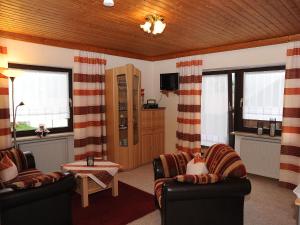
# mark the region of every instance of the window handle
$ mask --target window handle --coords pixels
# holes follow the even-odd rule
[[[230,113],[233,109],[231,105],[231,102],[228,102],[228,109]]]
[[[243,98],[241,98],[240,101],[240,108],[243,108]]]
[[[71,109],[73,107],[73,103],[71,98],[69,98],[69,105]]]

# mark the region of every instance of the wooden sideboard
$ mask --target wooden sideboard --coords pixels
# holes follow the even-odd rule
[[[165,139],[165,108],[159,108],[155,109],[142,109],[141,112],[141,164],[151,163],[153,159],[164,153]]]

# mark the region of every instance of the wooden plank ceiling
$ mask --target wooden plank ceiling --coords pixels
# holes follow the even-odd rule
[[[213,49],[217,46],[227,46],[234,45],[243,47],[241,43],[246,43],[270,39],[276,40],[274,42],[286,41],[289,37],[300,33],[300,0],[115,0],[115,6],[111,8],[104,7],[101,0],[0,0],[0,36],[5,37],[74,48],[96,50],[131,57],[149,59],[167,58],[183,52],[201,52],[201,49]],[[144,33],[138,26],[144,22],[145,15],[154,13],[161,15],[165,18],[167,25],[164,34],[155,36]]]

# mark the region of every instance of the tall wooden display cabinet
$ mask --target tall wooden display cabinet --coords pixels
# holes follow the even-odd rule
[[[122,169],[127,170],[137,167],[141,162],[141,155],[140,144],[141,140],[140,129],[140,121],[141,97],[140,93],[141,87],[141,72],[131,64],[129,64],[124,66],[106,70],[105,85],[106,95],[106,109],[107,131],[107,138],[108,160],[113,161],[120,164]]]

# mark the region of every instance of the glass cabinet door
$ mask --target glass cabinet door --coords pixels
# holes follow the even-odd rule
[[[139,76],[135,75],[133,75],[132,90],[132,95],[133,117],[133,141],[134,145],[137,144],[138,144],[139,140],[139,91],[140,87],[139,86],[140,80]]]
[[[129,146],[128,145],[128,110],[127,105],[128,107],[127,96],[127,82],[125,73],[120,75],[117,75],[118,92],[119,116],[119,145],[125,147]]]

